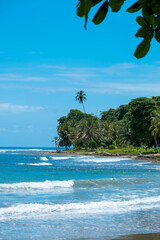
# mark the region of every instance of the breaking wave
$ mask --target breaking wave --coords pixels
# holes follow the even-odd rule
[[[62,160],[75,158],[71,156],[67,156],[69,157],[49,157],[53,160]]]
[[[19,183],[5,184],[0,184],[0,191],[9,190],[35,190],[33,189],[40,190],[49,190],[57,188],[69,188],[73,186],[74,185],[74,181],[70,180],[66,181],[49,181],[47,180],[43,182],[23,182]]]
[[[137,211],[153,209],[160,208],[160,196],[156,196],[158,197],[139,198],[127,201],[104,201],[96,202],[78,203],[56,204],[40,204],[36,203],[32,204],[23,204],[13,205],[9,207],[4,208],[0,208],[0,219],[1,221],[8,220],[14,220],[30,218],[52,217],[59,216],[77,216],[77,214],[117,214],[124,213],[132,211]]]

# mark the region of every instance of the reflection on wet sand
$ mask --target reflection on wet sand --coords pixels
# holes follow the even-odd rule
[[[155,233],[153,234],[142,234],[132,235],[122,236],[118,238],[112,240],[160,240],[160,233]]]

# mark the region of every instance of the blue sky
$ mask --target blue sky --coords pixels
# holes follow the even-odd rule
[[[150,52],[145,58],[138,60],[133,56],[136,47],[140,40],[133,37],[138,27],[135,21],[136,14],[125,13],[126,3],[121,12],[117,14],[109,12],[106,20],[101,25],[97,26],[93,25],[90,21],[87,26],[87,32],[84,28],[84,20],[76,16],[76,1],[30,0],[26,1],[14,0],[16,1],[7,0],[0,3],[0,31],[1,35],[0,42],[0,146],[49,146],[53,146],[52,139],[56,135],[57,119],[68,113],[70,109],[78,109],[83,110],[81,105],[75,101],[76,92],[83,89],[87,94],[86,111],[95,115],[99,115],[100,111],[104,111],[110,108],[116,108],[122,104],[127,104],[131,99],[143,96],[150,97],[159,95],[160,83],[160,68],[159,47],[155,40],[153,41]],[[89,21],[94,14],[94,9],[89,16]]]

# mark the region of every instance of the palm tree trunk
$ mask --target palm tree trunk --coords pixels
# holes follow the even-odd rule
[[[154,134],[154,140],[156,145],[156,149],[158,153],[158,145],[157,140]]]
[[[82,103],[83,105],[83,109],[85,114],[86,114],[85,107],[84,108],[84,103]]]

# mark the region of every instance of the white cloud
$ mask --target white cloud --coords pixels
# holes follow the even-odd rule
[[[146,64],[124,63],[120,63],[112,65],[103,67],[68,67],[52,65],[42,65],[32,69],[38,69],[38,72],[34,72],[34,74],[0,74],[0,80],[12,80],[12,84],[11,82],[7,84],[3,81],[0,85],[0,88],[6,88],[24,90],[35,92],[45,93],[68,92],[75,92],[80,90],[78,89],[83,89],[88,92],[106,94],[104,93],[121,94],[148,94],[150,95],[159,94],[159,90],[160,86],[159,82],[160,76],[160,66],[155,63]],[[24,111],[28,111],[27,106],[23,106]],[[14,80],[18,81],[20,82],[14,82]],[[35,84],[39,82],[42,83]]]
[[[105,93],[112,94],[144,94],[155,95],[155,94],[159,95],[160,83],[151,83],[153,84],[145,83],[138,83],[140,84],[134,83],[136,84],[130,83],[132,84],[128,83],[100,83],[96,85],[93,84],[92,87],[88,88],[87,90],[88,92],[92,92],[102,94],[107,94]]]
[[[18,74],[10,73],[0,73],[0,81],[13,81],[28,82],[42,82],[50,80],[51,79],[45,78],[47,77],[35,76],[29,76],[25,74],[20,74],[16,73]]]
[[[17,105],[6,103],[0,103],[0,112],[33,112],[39,110],[44,110],[44,108],[42,107],[38,107],[23,105]]]

